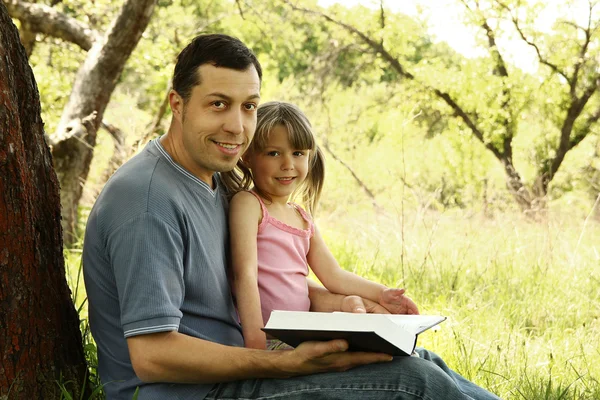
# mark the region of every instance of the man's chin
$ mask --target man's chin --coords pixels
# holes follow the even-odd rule
[[[235,167],[237,163],[237,159],[236,158],[236,162],[224,164],[217,166],[215,171],[220,173],[232,171]]]

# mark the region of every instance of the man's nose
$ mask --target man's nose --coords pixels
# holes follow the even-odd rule
[[[227,132],[237,135],[243,134],[244,129],[242,112],[239,110],[230,110],[223,125],[223,129]]]

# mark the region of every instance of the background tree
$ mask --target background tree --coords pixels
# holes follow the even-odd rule
[[[60,202],[57,178],[52,168],[51,155],[45,140],[38,93],[34,77],[19,39],[18,32],[7,13],[6,7],[0,2],[0,89],[3,95],[0,99],[0,258],[0,391],[0,399],[51,399],[59,397],[60,389],[56,382],[67,383],[77,398],[81,389],[86,389],[86,372],[78,316],[73,306],[65,277],[60,218]]]
[[[36,30],[73,41],[85,50],[89,50],[77,73],[68,102],[62,112],[61,118],[55,132],[48,137],[52,148],[54,164],[61,186],[61,199],[65,240],[67,244],[72,242],[77,220],[77,207],[82,194],[82,188],[87,178],[96,142],[97,131],[101,125],[105,110],[126,62],[137,44],[149,22],[157,0],[127,0],[108,27],[103,35],[98,35],[87,25],[57,11],[51,7],[10,0],[8,4],[11,15],[36,27]]]
[[[284,0],[292,9],[319,16],[353,34],[388,65],[400,79],[407,80],[441,100],[447,106],[441,111],[449,118],[456,118],[503,166],[507,179],[507,187],[523,210],[535,209],[545,198],[550,183],[558,171],[567,153],[590,134],[600,118],[600,110],[597,89],[600,82],[598,71],[598,47],[591,44],[598,41],[598,21],[595,11],[595,3],[590,1],[587,23],[581,27],[574,21],[559,21],[559,30],[554,34],[543,34],[533,29],[533,20],[540,6],[518,2],[486,1],[462,1],[473,24],[479,26],[486,39],[488,55],[471,62],[477,73],[471,68],[455,65],[445,71],[440,71],[440,65],[433,60],[424,59],[412,65],[409,54],[403,53],[393,27],[385,23],[383,7],[381,25],[376,29],[362,30],[355,25],[313,9],[298,7],[288,0]],[[549,69],[543,75],[543,82],[537,85],[519,70],[507,64],[497,43],[497,32],[502,21],[507,19],[511,21],[522,40],[536,50],[540,64]],[[538,172],[528,186],[515,166],[513,140],[520,131],[519,123],[523,116],[533,108],[541,113],[539,139],[543,152],[537,152],[536,168]],[[554,129],[556,134],[548,135],[543,131],[549,128]],[[536,91],[542,90],[542,96],[535,96]],[[560,46],[561,51],[552,51]],[[565,43],[564,37],[571,38]]]

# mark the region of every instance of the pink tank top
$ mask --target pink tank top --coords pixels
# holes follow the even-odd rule
[[[314,226],[311,219],[300,206],[290,203],[300,214],[309,225],[308,229],[299,229],[288,225],[270,216],[261,198],[255,193],[250,191],[259,201],[262,211],[262,220],[258,227],[257,240],[258,286],[260,295],[263,323],[266,323],[272,310],[308,311],[310,307],[306,278],[308,274],[307,256],[310,246],[310,240],[314,233]]]

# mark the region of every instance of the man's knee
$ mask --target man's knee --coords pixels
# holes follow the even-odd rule
[[[389,363],[390,369],[388,373],[398,375],[398,381],[412,388],[415,393],[419,393],[424,399],[434,399],[439,398],[442,394],[444,399],[466,399],[470,398],[462,392],[454,379],[447,370],[443,369],[434,362],[428,359],[417,357],[396,357],[393,362]]]

